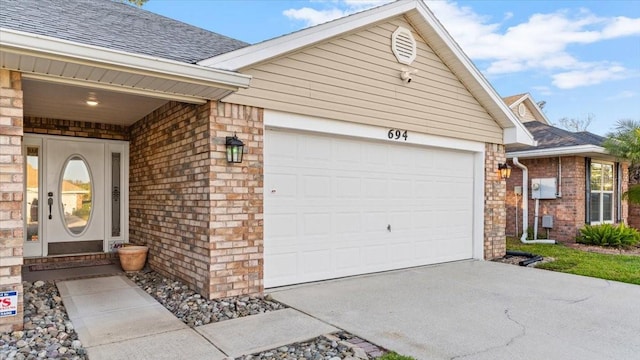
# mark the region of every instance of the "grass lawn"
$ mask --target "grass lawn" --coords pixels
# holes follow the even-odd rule
[[[507,238],[507,249],[528,252],[545,257],[552,257],[556,261],[537,265],[537,268],[580,275],[617,281],[640,285],[640,256],[602,254],[582,251],[570,248],[561,244],[554,245],[546,244],[522,244],[519,240],[512,238]]]

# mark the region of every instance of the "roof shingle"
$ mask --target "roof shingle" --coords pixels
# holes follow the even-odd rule
[[[569,147],[584,145],[590,145],[601,146],[606,138],[586,131],[580,132],[572,132],[552,126],[536,121],[531,121],[523,124],[531,133],[536,141],[538,142],[538,146],[529,146],[525,147],[519,146],[507,146],[507,151],[528,151],[545,149]]]
[[[57,38],[74,42],[188,63],[192,63],[247,46],[249,44],[141,9],[121,2],[108,0],[74,0],[52,1],[26,0],[0,0],[0,27]]]

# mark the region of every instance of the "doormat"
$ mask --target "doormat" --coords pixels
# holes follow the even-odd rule
[[[37,264],[29,265],[29,271],[35,271],[54,270],[75,268],[84,267],[88,267],[104,265],[110,265],[114,263],[108,259],[95,259],[97,260],[77,261],[69,262],[49,263]]]

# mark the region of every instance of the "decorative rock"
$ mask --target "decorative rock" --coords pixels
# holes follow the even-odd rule
[[[45,283],[46,282],[38,280],[40,281],[36,281],[33,285],[35,288],[39,288],[45,285]]]

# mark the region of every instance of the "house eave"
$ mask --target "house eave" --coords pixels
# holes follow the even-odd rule
[[[197,65],[88,45],[4,28],[0,28],[0,68],[17,71],[40,80],[58,82],[80,82],[90,86],[107,86],[115,90],[119,88],[126,92],[135,92],[139,90],[142,95],[156,94],[160,97],[170,97],[174,95],[180,98],[197,102],[221,98],[238,89],[249,87],[251,76]]]
[[[553,157],[562,156],[582,156],[589,157],[612,158],[612,156],[602,147],[594,145],[581,145],[579,146],[573,146],[556,148],[540,149],[506,152],[506,158],[511,159],[516,157],[520,159]]]

